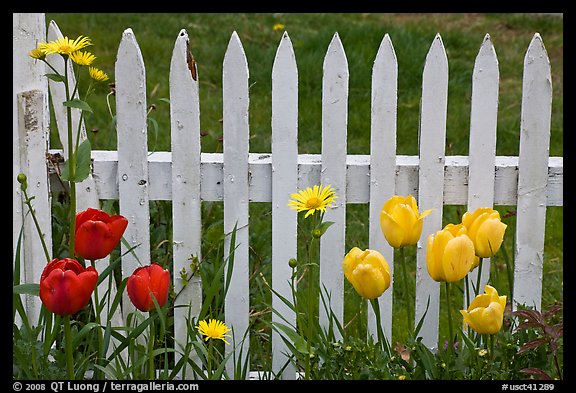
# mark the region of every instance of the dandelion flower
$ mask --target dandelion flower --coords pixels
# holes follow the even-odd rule
[[[285,26],[285,25],[281,23],[277,23],[273,25],[273,30],[276,31],[283,30]]]
[[[225,337],[232,337],[226,334],[231,330],[221,321],[213,319],[211,319],[207,322],[204,320],[200,321],[196,327],[201,335],[205,336],[205,340],[207,341],[210,339],[219,339],[223,341],[227,344],[230,344],[226,341]]]
[[[305,218],[315,213],[316,210],[325,212],[327,207],[332,207],[332,204],[337,197],[334,192],[334,189],[329,185],[325,187],[316,185],[312,188],[307,188],[291,195],[292,200],[289,201],[288,205],[290,208],[299,212],[306,211]]]
[[[100,82],[107,81],[109,78],[107,74],[101,70],[95,67],[89,67],[89,73],[91,78],[98,82]]]
[[[83,36],[79,36],[76,40],[72,40],[67,37],[59,38],[56,40],[47,43],[45,47],[45,51],[46,55],[58,53],[62,55],[69,55],[90,45],[92,45],[90,38]]]
[[[89,65],[92,64],[96,57],[92,54],[89,52],[77,51],[70,54],[70,59],[77,64],[81,66]]]
[[[40,43],[39,43],[37,47],[31,51],[30,51],[28,55],[33,58],[36,59],[41,60],[45,59],[46,55],[45,49],[47,44],[44,42]]]

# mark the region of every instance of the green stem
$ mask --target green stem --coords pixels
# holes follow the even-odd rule
[[[451,351],[453,351],[453,340],[454,338],[452,324],[452,316],[451,312],[452,310],[450,296],[450,283],[446,281],[445,284],[446,284],[445,288],[446,296],[448,320],[449,336],[448,344],[450,348]]]
[[[475,296],[478,296],[480,292],[480,284],[482,272],[482,266],[483,258],[480,258],[478,267],[476,285],[475,292]]]
[[[208,375],[208,379],[211,379],[212,375],[212,368],[213,346],[212,339],[209,339],[208,348],[207,370]]]
[[[402,268],[401,267],[403,277],[404,297],[407,300],[406,311],[407,330],[411,331],[413,327],[411,323],[411,318],[412,314],[411,307],[411,296],[409,296],[408,283],[408,278],[407,271],[405,254],[404,247],[400,247],[401,260],[401,264]]]
[[[73,357],[72,346],[72,342],[70,322],[70,315],[66,315],[64,318],[64,329],[65,349],[66,361],[68,378],[71,380],[75,380],[74,373]]]
[[[308,288],[308,322],[307,347],[305,379],[311,379],[311,365],[310,358],[311,352],[311,345],[313,333],[313,300],[313,285],[312,285],[314,273],[313,267],[314,261],[314,244],[316,239],[313,234],[311,237],[310,244],[308,251],[308,278],[307,282]],[[313,214],[313,232],[318,226],[316,214]],[[320,216],[320,221],[323,219]]]
[[[26,189],[22,186],[22,190],[24,194],[24,203],[26,204],[31,215],[36,228],[38,234],[40,238],[43,249],[47,262],[51,261],[50,260],[50,257],[44,237],[41,230],[34,210],[32,207],[31,201],[27,194]]]
[[[94,298],[95,318],[98,325],[97,335],[98,343],[98,353],[102,349],[103,345],[102,327],[101,320],[100,311],[99,304],[100,306],[98,290],[98,286],[97,284],[93,292],[94,294]],[[100,370],[95,370],[94,376],[95,380],[100,378]],[[91,266],[96,270],[95,260],[90,260]],[[96,364],[100,364],[100,355],[96,360]]]
[[[76,198],[75,175],[75,159],[76,159],[73,147],[72,120],[72,113],[71,108],[67,106],[66,108],[67,118],[68,144],[69,175],[70,197],[70,216],[69,239],[69,254],[70,258],[74,258],[75,252],[75,237],[76,215]],[[64,78],[66,101],[70,101],[68,74],[68,59],[65,57],[64,68],[65,73]]]
[[[384,335],[381,324],[381,316],[378,298],[374,299],[371,299],[370,302],[374,312],[376,320],[378,340],[385,352],[390,356],[390,351],[388,343],[386,338]]]
[[[150,326],[148,346],[148,371],[150,381],[155,379],[155,374],[154,357],[153,353],[154,347],[154,320],[152,320],[149,326]],[[149,316],[152,317],[152,315]]]

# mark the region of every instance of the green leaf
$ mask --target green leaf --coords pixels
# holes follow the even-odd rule
[[[44,75],[45,76],[49,79],[56,82],[64,82],[65,79],[63,75],[58,74],[54,73],[49,73]]]
[[[308,354],[307,345],[307,341],[301,336],[292,328],[288,326],[278,322],[273,322],[273,325],[279,329],[286,334],[293,343],[297,351],[303,354]]]
[[[74,181],[77,183],[81,182],[89,176],[91,168],[91,145],[89,140],[85,139],[79,146],[76,155],[76,175]]]
[[[90,173],[91,169],[91,146],[90,142],[87,138],[79,145],[77,150],[75,154],[76,154],[75,174],[73,178],[71,178],[70,169],[70,159],[66,160],[63,166],[61,171],[60,178],[65,181],[71,181],[77,183],[81,182],[87,178]]]
[[[87,112],[93,113],[92,109],[87,102],[77,99],[71,99],[73,100],[65,101],[64,100],[63,105],[67,107],[75,108],[80,109]]]
[[[60,175],[61,180],[66,181],[70,181],[70,177],[69,160],[66,160],[63,165],[61,170]]]
[[[330,226],[334,224],[334,222],[329,221],[325,221],[324,223],[323,221],[319,227],[320,231],[322,236],[327,230]]]
[[[39,291],[40,285],[35,283],[31,283],[29,284],[21,284],[13,286],[13,293],[18,294],[25,294],[30,295],[39,296]]]

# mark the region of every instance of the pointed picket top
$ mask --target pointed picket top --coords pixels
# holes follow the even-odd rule
[[[437,33],[434,39],[428,52],[426,57],[424,69],[425,74],[427,69],[437,64],[443,66],[448,67],[448,61],[444,45],[440,34]]]
[[[340,65],[346,68],[346,72],[348,72],[348,64],[344,48],[338,33],[336,32],[333,37],[329,45],[324,61],[323,65],[324,69],[330,65],[336,66]]]
[[[189,70],[190,78],[193,82],[193,84],[197,85],[198,77],[198,69],[189,47],[189,37],[185,29],[182,29],[177,36],[171,59],[170,72],[181,72],[185,66]]]
[[[273,65],[273,69],[272,73],[278,72],[277,69],[278,65],[287,66],[296,69],[297,67],[295,56],[292,43],[290,38],[287,32],[284,32],[280,41],[275,57]]]
[[[225,65],[229,64],[233,65],[237,62],[236,66],[241,67],[242,70],[245,70],[247,75],[249,71],[246,56],[240,38],[235,30],[232,34],[228,44],[224,58],[223,64],[225,71],[228,67]]]
[[[143,62],[141,52],[134,33],[131,28],[124,29],[119,47],[118,52],[117,62],[123,60],[123,57],[121,55],[129,53],[133,51],[139,58]]]
[[[475,60],[474,71],[475,76],[488,71],[492,72],[496,72],[496,77],[498,77],[498,65],[499,65],[495,49],[492,42],[489,34],[487,33],[485,36],[477,56]]]
[[[381,42],[374,62],[373,71],[377,66],[377,65],[382,63],[391,61],[396,64],[397,69],[397,59],[393,45],[390,37],[388,33],[386,33]]]
[[[550,79],[550,64],[547,52],[541,37],[539,33],[535,33],[528,47],[524,60],[524,66],[526,70],[529,67],[540,68],[538,75],[545,78]]]

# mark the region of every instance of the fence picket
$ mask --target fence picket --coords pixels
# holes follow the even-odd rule
[[[335,222],[321,238],[320,253],[320,270],[321,292],[326,288],[330,297],[332,310],[341,323],[344,321],[344,284],[341,264],[345,254],[346,200],[346,173],[347,139],[348,89],[348,82],[349,76],[347,59],[339,35],[335,33],[326,53],[323,65],[322,100],[322,159],[321,182],[324,186],[332,185],[338,197],[332,209],[327,209],[323,220]],[[319,321],[322,326],[328,326],[328,315],[321,303],[319,311]]]
[[[147,120],[146,103],[146,80],[144,62],[134,34],[131,28],[127,28],[123,33],[117,54],[117,58],[115,66],[116,86],[116,105],[118,164],[118,186],[120,214],[127,218],[129,223],[125,232],[124,237],[128,244],[122,244],[121,249],[123,255],[131,246],[136,248],[122,257],[122,265],[123,277],[129,277],[137,267],[150,264],[150,233],[149,226],[150,222],[148,186]],[[124,317],[127,318],[129,312],[135,309],[125,292],[123,299],[123,307]]]
[[[437,34],[426,57],[423,74],[419,140],[420,161],[419,166],[419,183],[418,204],[420,211],[433,209],[431,214],[424,219],[421,237],[417,245],[416,294],[415,323],[419,321],[426,311],[428,300],[430,303],[420,333],[423,338],[422,342],[430,347],[437,347],[439,328],[439,303],[440,287],[438,283],[431,279],[427,271],[426,262],[426,243],[429,235],[441,229],[442,225],[444,177],[447,102],[448,78],[448,63],[441,36]]]
[[[482,207],[493,207],[494,197],[496,140],[498,104],[499,72],[497,57],[490,36],[486,34],[476,59],[474,67],[472,83],[471,114],[469,152],[468,211],[472,212],[476,209]],[[483,258],[482,265],[482,274],[478,291],[481,293],[490,276],[490,258]],[[464,305],[467,309],[469,303],[472,299],[472,287],[476,285],[478,274],[478,268],[466,276],[471,293],[469,300],[464,295]]]
[[[290,286],[291,269],[288,264],[289,258],[297,258],[297,212],[288,208],[288,202],[292,193],[296,192],[298,183],[298,73],[295,56],[290,38],[285,31],[278,47],[272,70],[272,229],[272,285],[275,291],[287,299],[292,299],[292,294]],[[272,371],[278,373],[289,359],[283,354],[290,352],[279,334],[272,330]],[[286,323],[283,319],[295,325],[296,321],[295,313],[277,296],[272,295],[272,307],[279,315],[272,313],[272,322]],[[295,369],[290,365],[282,373],[282,379],[295,379]]]
[[[25,153],[20,156],[20,168],[27,177],[27,194],[29,198],[34,198],[33,205],[37,221],[48,250],[49,258],[52,254],[51,218],[50,212],[51,208],[48,192],[48,177],[44,153],[48,143],[49,133],[43,122],[45,108],[44,93],[40,90],[34,90],[18,94],[18,109],[19,139]],[[39,283],[44,268],[48,262],[35,225],[26,205],[24,207],[23,238],[29,242],[25,246],[21,244],[21,271],[26,282]],[[25,306],[29,321],[37,321],[40,314],[41,305],[34,296],[27,294],[25,298]]]
[[[202,299],[202,285],[199,274],[191,265],[193,255],[201,261],[201,232],[202,228],[200,188],[200,158],[201,154],[200,129],[199,84],[197,76],[196,64],[192,60],[192,55],[189,48],[189,36],[183,28],[178,35],[173,51],[170,68],[170,105],[172,168],[171,174],[173,234],[173,257],[174,289],[176,294],[174,314],[174,329],[176,348],[185,348],[187,341],[188,323],[193,324],[192,318],[196,318],[200,312]],[[188,279],[186,284],[178,277],[181,269],[185,269]],[[180,353],[176,352],[176,363],[180,357]],[[181,376],[186,380],[186,375]]]
[[[242,364],[248,355],[249,337],[247,333],[249,322],[249,234],[248,226],[249,214],[248,160],[249,152],[249,101],[248,82],[249,74],[247,60],[238,34],[234,32],[231,37],[224,57],[223,72],[223,179],[224,213],[224,232],[226,236],[224,244],[225,260],[230,256],[229,251],[231,239],[230,233],[237,227],[233,270],[225,303],[225,318],[227,325],[233,329],[232,336],[233,344],[225,348],[228,354],[236,345],[239,354],[242,349]],[[231,356],[227,365],[228,374],[233,375],[235,358]]]
[[[46,29],[44,13],[13,13],[13,147],[12,191],[13,203],[12,207],[13,225],[13,256],[15,256],[19,234],[24,225],[31,226],[32,222],[27,206],[23,204],[23,197],[17,177],[22,171],[28,178],[28,196],[35,197],[34,204],[41,230],[48,245],[52,244],[51,211],[45,209],[50,206],[49,185],[44,157],[49,144],[49,117],[46,72],[45,63],[30,58],[28,54],[38,43],[44,40]],[[26,236],[28,229],[24,229],[21,247],[31,253],[22,252],[20,263],[20,275],[22,282],[38,282],[45,263],[44,253],[38,239],[38,235],[35,231]],[[37,297],[25,294],[24,304],[30,321],[36,321],[40,313],[41,304]],[[42,97],[42,107],[38,109],[36,100],[39,93]],[[41,133],[47,133],[42,142],[39,138]],[[21,320],[17,313],[16,318],[19,324]],[[26,122],[30,126],[34,125],[33,129],[28,129]],[[52,250],[49,246],[50,256]]]
[[[330,306],[341,324],[344,320],[344,281],[342,271],[342,262],[345,254],[346,224],[346,155],[347,147],[346,138],[348,123],[348,62],[339,34],[335,33],[324,58],[322,82],[322,159],[321,182],[323,186],[332,186],[338,198],[331,209],[327,209],[323,220],[335,222],[320,240],[320,273],[321,291],[327,290],[330,297]],[[320,326],[328,326],[328,314],[321,304],[319,311]]]
[[[543,254],[544,248],[548,172],[547,165],[549,152],[552,93],[551,71],[548,56],[540,36],[537,32],[533,37],[525,55],[522,91],[521,123],[518,170],[518,190],[515,257],[514,287],[512,307],[515,309],[519,303],[541,309]]]
[[[395,194],[396,178],[396,131],[397,109],[397,87],[398,67],[395,52],[390,38],[387,33],[382,40],[373,65],[371,103],[371,140],[370,163],[369,248],[380,251],[389,264],[391,277],[394,277],[394,250],[387,242],[382,233],[380,226],[380,213],[385,202]],[[390,288],[379,298],[383,330],[390,343],[392,338],[393,286],[393,280],[391,280]],[[368,314],[368,332],[376,338],[377,330],[373,310],[369,307]]]

